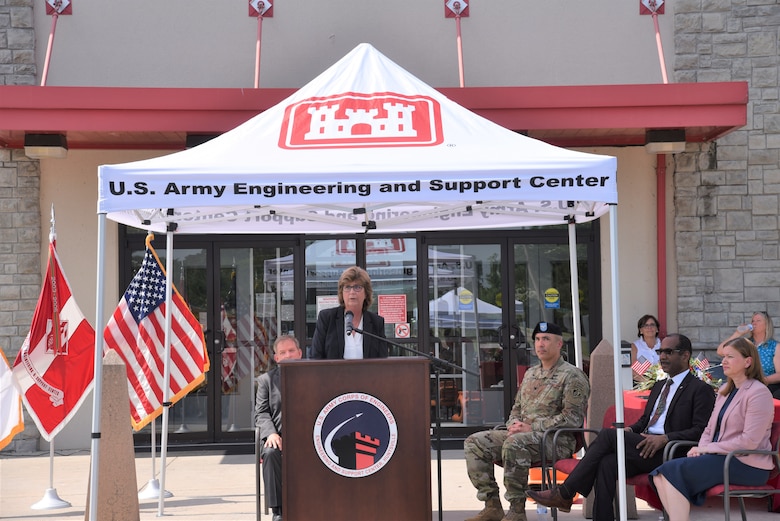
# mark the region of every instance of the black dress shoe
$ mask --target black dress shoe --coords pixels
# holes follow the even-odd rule
[[[549,507],[558,509],[563,512],[570,512],[573,501],[573,499],[569,499],[563,498],[558,487],[557,488],[540,491],[528,490],[527,495],[539,504]]]

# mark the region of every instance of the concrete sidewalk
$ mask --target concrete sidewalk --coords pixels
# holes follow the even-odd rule
[[[164,502],[163,516],[188,521],[252,521],[256,520],[254,485],[255,475],[252,455],[228,455],[212,452],[168,452],[165,489],[174,494]],[[50,460],[48,452],[34,455],[0,455],[0,519],[12,521],[84,520],[89,471],[89,453],[81,452],[59,452],[54,459],[53,486],[60,498],[71,503],[72,507],[53,510],[34,510],[30,507],[42,499],[50,483]],[[460,521],[483,508],[467,478],[462,451],[448,450],[442,452],[443,521]],[[152,477],[151,456],[136,455],[137,486],[142,489]],[[749,514],[750,521],[780,521],[780,515],[766,512],[766,502],[752,504]],[[692,514],[692,520],[711,521],[723,519],[722,505],[711,508],[696,508]],[[436,453],[432,453],[431,468],[433,521],[439,520]],[[158,500],[142,500],[140,507],[140,519],[146,521],[158,519]],[[638,513],[640,521],[658,521],[660,513],[638,500]],[[583,519],[581,506],[575,505],[571,513],[558,515],[562,521]],[[527,512],[530,520],[536,520],[534,505],[529,501]],[[741,519],[735,502],[732,507],[732,520]],[[262,516],[262,521],[271,521],[269,516]],[[156,466],[159,473],[160,461],[157,457]],[[496,468],[499,480],[501,468]]]

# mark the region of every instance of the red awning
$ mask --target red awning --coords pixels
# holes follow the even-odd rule
[[[643,145],[647,129],[685,129],[687,142],[710,142],[745,125],[747,120],[748,86],[746,82],[535,87],[475,87],[438,89],[441,93],[474,112],[505,127],[558,146],[620,146]],[[70,149],[184,149],[188,134],[220,135],[286,98],[295,89],[135,88],[109,87],[0,86],[0,147],[23,149],[24,133],[64,133]]]

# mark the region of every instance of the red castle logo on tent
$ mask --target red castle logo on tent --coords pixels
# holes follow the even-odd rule
[[[440,106],[435,99],[425,96],[410,96],[392,93],[377,93],[371,94],[346,93],[328,97],[306,99],[286,107],[279,140],[279,147],[287,149],[314,148],[343,148],[409,146],[434,146],[443,142]]]

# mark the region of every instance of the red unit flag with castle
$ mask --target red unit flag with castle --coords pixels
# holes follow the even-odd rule
[[[34,314],[30,330],[14,363],[13,373],[28,411],[45,439],[49,441],[61,430],[75,413],[92,388],[94,377],[94,357],[95,333],[76,303],[62,269],[55,245],[56,241],[52,232],[49,247],[49,254],[46,276]]]

